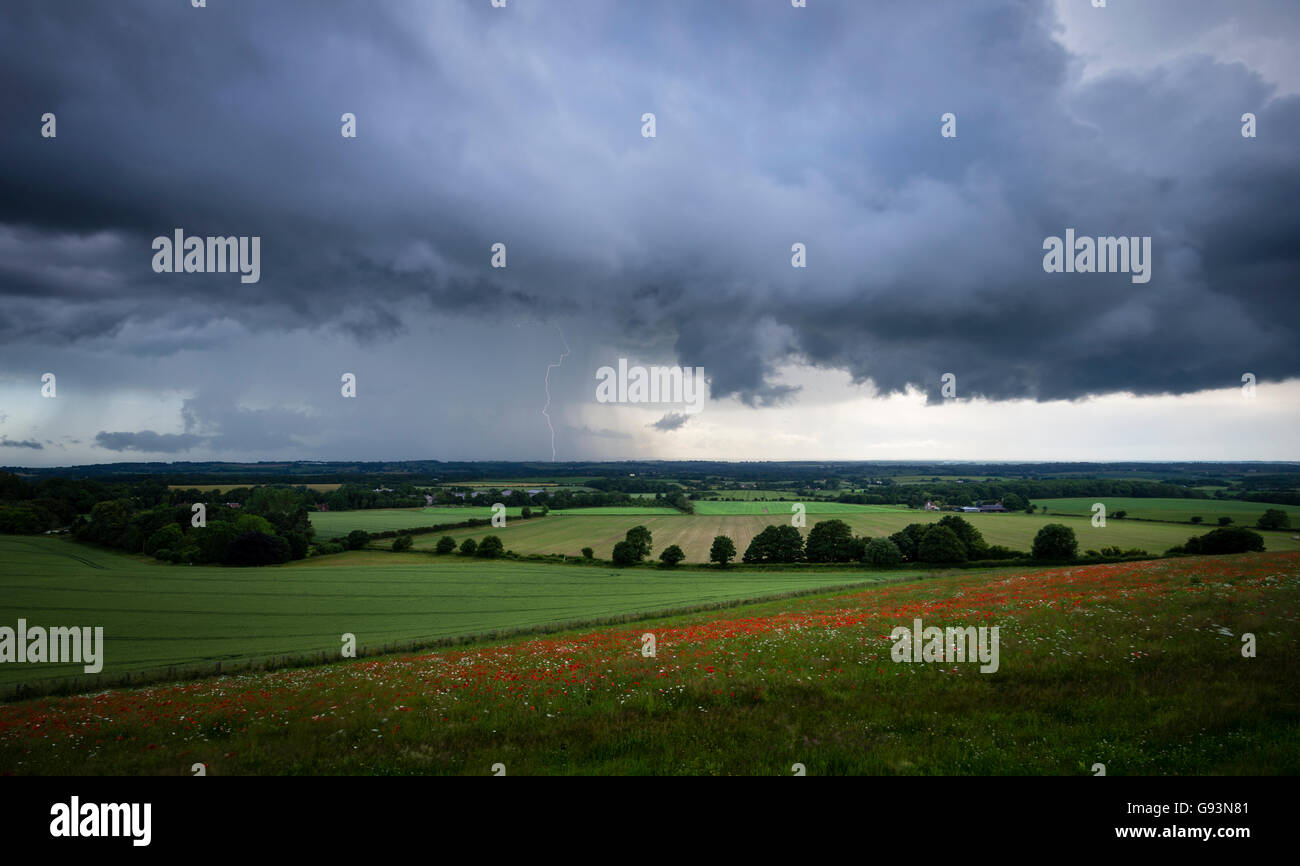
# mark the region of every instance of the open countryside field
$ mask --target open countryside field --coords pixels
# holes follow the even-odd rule
[[[795,501],[799,498],[796,492],[791,490],[765,489],[730,489],[726,490],[713,490],[703,494],[706,498],[720,497],[724,499],[748,501],[753,500],[784,500]]]
[[[257,486],[263,486],[263,482],[249,482],[243,483],[205,484],[187,485],[168,485],[168,489],[179,490],[197,489],[201,492],[222,491],[227,491],[239,488],[249,488]],[[297,487],[301,486],[319,492],[331,492],[343,486],[339,483],[305,483],[303,484],[292,484],[287,486]]]
[[[492,517],[491,506],[467,506],[459,507],[404,508],[398,509],[373,509],[345,511],[310,512],[310,519],[318,540],[322,540],[344,536],[356,529],[372,532],[406,529],[461,522],[473,519],[488,519]],[[507,507],[507,517],[520,517],[521,507]]]
[[[359,529],[371,532],[407,529],[462,522],[472,519],[490,519],[493,513],[490,505],[477,506],[456,506],[317,512],[311,512],[309,516],[318,538],[323,540],[347,535],[351,531]],[[665,506],[637,505],[550,511],[552,515],[629,516],[682,515],[677,509]],[[506,510],[507,517],[520,518],[522,507],[508,506]],[[533,514],[540,517],[540,509],[534,507]]]
[[[487,533],[498,535],[508,550],[523,554],[561,554],[579,556],[582,548],[590,545],[600,558],[609,558],[614,544],[624,538],[628,529],[644,524],[653,534],[654,556],[672,543],[681,546],[689,563],[706,563],[714,536],[730,535],[740,556],[752,538],[770,524],[788,522],[788,515],[675,515],[659,517],[600,517],[574,512],[533,521],[510,521],[506,527],[451,530],[445,533],[459,541],[468,536],[480,540]],[[1081,551],[1111,546],[1143,549],[1156,556],[1196,535],[1209,531],[1208,527],[1115,520],[1108,520],[1105,528],[1093,527],[1088,517],[1011,514],[961,514],[981,532],[989,544],[1028,552],[1040,527],[1051,522],[1073,527]],[[854,534],[874,537],[891,535],[909,524],[937,522],[943,514],[914,510],[809,515],[803,535],[820,519],[842,519],[853,528]],[[1292,537],[1298,533],[1260,531],[1268,550],[1300,550],[1300,539]],[[443,533],[415,536],[415,550],[431,550]]]
[[[361,551],[254,569],[166,565],[51,537],[0,536],[0,623],[13,628],[21,616],[34,626],[103,626],[106,645],[105,675],[189,665],[212,668],[215,661],[242,662],[271,656],[339,652],[341,634],[355,633],[359,647],[586,621],[897,577],[878,573],[836,572],[790,574],[646,569],[626,571],[450,557],[444,558]],[[0,684],[86,676],[80,665],[0,664]]]
[[[683,513],[677,509],[669,506],[656,506],[648,503],[647,505],[622,506],[608,506],[574,509],[555,509],[550,511],[550,515],[583,515],[606,516],[628,516],[679,515]]]
[[[1300,774],[1294,727],[1300,711],[1300,554],[1197,558],[1016,572],[974,572],[563,634],[174,685],[0,705],[0,766],[18,774],[188,775],[193,761],[207,764],[209,775],[290,773],[488,775],[499,761],[510,775],[575,774],[790,775],[793,763],[805,764],[808,775],[1090,775],[1096,761],[1111,775]],[[890,631],[917,618],[935,627],[998,626],[999,669],[982,675],[976,663],[925,664],[893,661]],[[1242,660],[1240,635],[1267,632],[1270,651]],[[640,635],[656,634],[656,658],[642,657]]]
[[[735,501],[695,501],[695,514],[707,516],[720,515],[764,515],[787,518],[794,513],[793,504],[803,503],[807,515],[830,515],[841,516],[849,514],[909,511],[906,506],[864,505],[797,499],[786,502]]]
[[[1094,503],[1101,502],[1105,505],[1107,514],[1112,515],[1119,510],[1126,510],[1128,517],[1179,522],[1185,522],[1194,516],[1201,516],[1206,524],[1217,525],[1217,518],[1221,516],[1233,517],[1233,525],[1253,527],[1256,521],[1269,508],[1284,510],[1289,514],[1293,528],[1300,530],[1300,507],[1228,500],[1167,498],[1153,498],[1093,497],[1032,500],[1034,505],[1047,507],[1050,513],[1091,515]]]

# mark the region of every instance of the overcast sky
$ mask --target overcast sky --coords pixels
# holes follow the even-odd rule
[[[1300,20],[1294,0],[1074,0],[810,0],[803,10],[781,0],[510,1],[292,2],[9,0],[0,48],[0,465],[58,465],[129,460],[412,459],[1300,459],[1300,206]],[[702,367],[710,388],[703,409],[597,401],[597,370],[628,363]],[[1043,240],[1072,228],[1080,235],[1151,237],[1150,282],[1125,274],[1045,273]],[[260,237],[260,281],[244,284],[235,273],[155,273],[153,239],[185,234]],[[791,267],[792,244],[806,244],[806,268]],[[507,267],[492,268],[493,244],[506,244]],[[342,374],[356,375],[356,398],[341,395]],[[356,115],[356,138],[341,135],[343,113]],[[55,373],[56,397],[42,397],[42,374]],[[1256,138],[1242,137],[1244,113],[1256,115]],[[946,112],[956,116],[956,138],[940,135]],[[642,136],[644,113],[655,114],[656,137]],[[55,137],[42,136],[44,114],[55,114]]]

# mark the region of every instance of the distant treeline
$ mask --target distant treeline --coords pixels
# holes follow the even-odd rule
[[[890,487],[887,491],[864,493],[843,493],[837,498],[840,502],[858,504],[892,504],[903,502],[914,507],[920,507],[927,501],[962,504],[974,501],[996,501],[1013,494],[1024,500],[1083,497],[1168,498],[1210,499],[1206,492],[1166,482],[1094,479],[1068,480],[1055,479],[1038,481],[957,482],[931,482]]]

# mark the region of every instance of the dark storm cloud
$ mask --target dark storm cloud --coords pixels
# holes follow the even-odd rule
[[[24,448],[38,450],[42,450],[44,446],[39,442],[32,440],[25,440],[19,441],[6,439],[0,439],[0,447]]]
[[[178,453],[188,451],[204,443],[204,438],[190,434],[160,434],[150,429],[138,432],[99,432],[95,438],[96,446],[113,451],[131,451],[161,453]]]
[[[660,431],[673,431],[679,429],[687,423],[689,416],[683,413],[668,413],[648,426]]]
[[[221,321],[268,336],[321,327],[369,344],[393,339],[416,317],[563,317],[624,353],[674,351],[680,364],[704,366],[714,397],[734,394],[755,407],[794,397],[772,374],[791,358],[840,369],[889,391],[920,385],[936,399],[940,375],[953,372],[959,396],[1052,399],[1118,391],[1175,393],[1233,385],[1246,369],[1267,380],[1300,374],[1299,211],[1300,98],[1278,98],[1249,70],[1192,54],[1158,68],[1079,82],[1046,0],[960,4],[766,3],[567,4],[562,14],[541,4],[305,3],[52,3],[10,2],[0,46],[0,109],[9,132],[0,143],[0,343],[74,344],[110,340],[121,353],[152,356],[222,344]],[[104,433],[103,448],[289,447],[314,427],[295,410],[242,409],[224,385],[202,382],[184,434]],[[1125,276],[1044,274],[1041,241],[1073,227],[1082,235],[1152,235],[1153,280],[1136,286]],[[150,240],[178,226],[193,234],[262,236],[262,281],[243,285],[235,274],[153,274]],[[507,270],[488,268],[490,246],[501,240],[510,250]],[[1294,14],[1286,2],[1251,6],[1255,19]],[[58,138],[41,139],[38,120],[48,110],[58,115]],[[640,114],[657,112],[658,139],[640,138]],[[1242,139],[1238,117],[1256,112],[1260,137]],[[808,244],[808,269],[789,267],[793,242]],[[957,114],[958,138],[939,137],[941,113]],[[341,113],[357,114],[358,138],[339,136]],[[469,353],[451,334],[439,348]]]

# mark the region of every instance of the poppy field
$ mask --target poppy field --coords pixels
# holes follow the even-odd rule
[[[788,775],[801,763],[808,774],[1094,774],[1101,763],[1106,775],[1300,773],[1300,553],[1267,553],[1006,572],[966,572],[618,626],[327,665],[0,705],[0,771],[9,774],[192,774],[199,763],[207,774],[595,774]],[[999,626],[1001,663],[995,674],[981,674],[973,663],[897,663],[891,656],[891,630],[916,618],[931,626]],[[645,655],[646,633],[654,636],[654,656]]]

